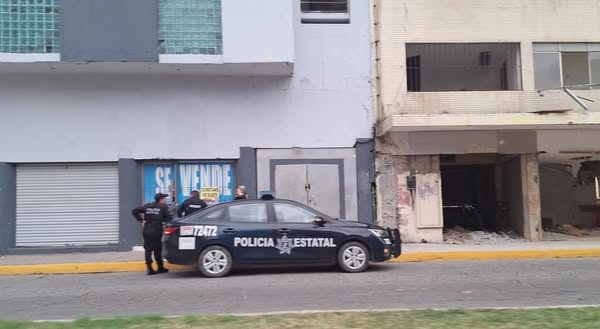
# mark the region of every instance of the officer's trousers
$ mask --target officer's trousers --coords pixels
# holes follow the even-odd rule
[[[162,245],[161,236],[149,235],[144,235],[144,239],[145,259],[146,263],[148,266],[152,264],[152,254],[154,254],[154,258],[159,268],[163,268],[162,249]]]

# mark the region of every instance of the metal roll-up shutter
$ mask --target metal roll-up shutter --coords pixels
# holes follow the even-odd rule
[[[104,245],[117,243],[119,236],[119,212],[118,169],[116,164],[70,164],[66,165],[17,165],[17,196],[16,247],[65,246]]]

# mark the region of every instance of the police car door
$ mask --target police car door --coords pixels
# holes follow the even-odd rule
[[[274,241],[272,233],[275,225],[269,219],[266,202],[242,202],[240,203],[234,203],[227,207],[227,224],[223,230],[222,239],[233,252],[234,262],[242,264],[259,263],[275,261],[276,250],[274,247]]]
[[[275,232],[280,259],[299,262],[334,262],[336,257],[337,246],[343,238],[343,234],[338,232],[333,231],[324,226],[314,224],[315,213],[308,209],[294,204],[282,202],[274,202],[273,207],[276,218],[276,223]]]

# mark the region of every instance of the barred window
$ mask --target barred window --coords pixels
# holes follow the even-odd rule
[[[222,54],[222,31],[221,8],[221,0],[159,0],[159,32],[160,54],[192,54],[215,55]]]
[[[60,53],[59,19],[59,0],[0,0],[0,53]]]
[[[349,0],[301,0],[302,23],[349,23]]]

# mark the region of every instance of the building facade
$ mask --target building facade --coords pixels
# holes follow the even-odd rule
[[[376,85],[376,155],[378,222],[388,226],[399,226],[407,241],[442,242],[444,229],[457,225],[479,230],[512,230],[533,241],[542,239],[542,225],[571,224],[585,227],[598,226],[598,165],[600,146],[600,85],[600,0],[557,1],[431,0],[377,0],[373,2]]]
[[[139,228],[129,211],[158,192],[171,193],[173,205],[182,202],[193,189],[217,190],[216,202],[231,201],[236,185],[246,185],[254,198],[263,190],[273,190],[276,196],[298,200],[336,217],[369,222],[373,220],[372,186],[374,181],[372,69],[371,60],[371,11],[368,1],[247,0],[66,0],[18,1],[0,0],[0,173],[0,253],[127,250],[140,242]]]

